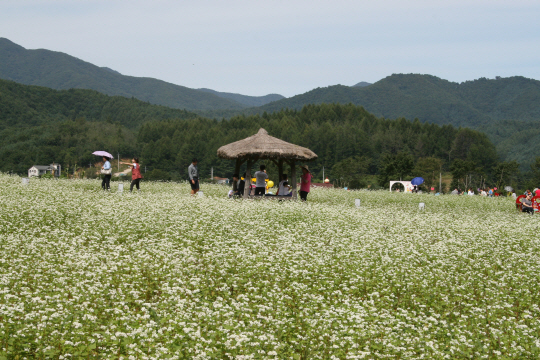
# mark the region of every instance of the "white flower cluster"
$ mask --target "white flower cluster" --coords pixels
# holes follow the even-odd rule
[[[23,186],[20,178],[0,174],[0,358],[18,358],[225,359],[364,359],[380,358],[423,359],[540,358],[540,265],[539,218],[516,213],[512,199],[407,194],[399,193],[316,189],[308,196],[308,203],[226,199],[227,188],[219,185],[203,185],[204,197],[189,197],[189,186],[171,183],[143,183],[141,194],[102,192],[97,181],[35,180]],[[354,198],[361,198],[361,208],[354,207]],[[418,202],[426,203],[426,210],[418,211]]]

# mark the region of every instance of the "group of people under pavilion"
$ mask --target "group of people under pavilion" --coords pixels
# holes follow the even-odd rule
[[[278,187],[278,193],[274,196],[279,197],[288,197],[296,200],[298,196],[296,167],[299,162],[304,162],[317,159],[317,155],[311,150],[276,138],[269,135],[266,130],[261,128],[258,133],[245,139],[237,141],[219,148],[216,154],[221,158],[226,159],[235,160],[235,177],[240,181],[239,175],[241,166],[246,162],[246,171],[243,177],[244,183],[239,183],[239,188],[242,184],[244,191],[240,194],[244,198],[262,195],[261,186],[266,174],[264,165],[259,167],[259,171],[255,173],[262,182],[256,181],[255,193],[251,196],[251,181],[252,177],[251,170],[256,161],[269,160],[275,164],[278,170],[279,178],[283,191]],[[311,180],[311,175],[307,165],[303,165],[302,170],[303,174],[302,177],[300,193],[302,200],[306,200]],[[284,185],[286,181],[290,186],[290,194],[282,194],[285,192]],[[286,165],[290,165],[290,180],[284,171]]]

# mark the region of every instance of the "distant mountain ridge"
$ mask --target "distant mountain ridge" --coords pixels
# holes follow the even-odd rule
[[[310,104],[335,103],[345,104],[350,103],[361,106],[374,115],[391,119],[401,118],[412,119],[418,118],[422,122],[467,127],[485,132],[497,147],[498,152],[504,160],[515,160],[522,164],[521,170],[526,171],[536,156],[540,156],[540,81],[519,76],[491,79],[482,78],[461,83],[455,83],[430,75],[408,74],[394,74],[368,86],[362,87],[353,87],[338,85],[315,89],[300,95],[274,102],[260,107],[242,110],[243,114],[254,114],[273,113],[285,108],[299,110]]]
[[[353,87],[365,87],[373,84],[368,82],[362,81],[352,86]]]
[[[192,110],[240,110],[254,105],[243,104],[251,97],[239,95],[244,103],[235,100],[220,93],[214,93],[197,90],[151,78],[137,77],[123,75],[119,72],[106,67],[100,67],[63,53],[43,49],[29,50],[4,38],[0,38],[0,78],[17,82],[22,84],[43,86],[59,90],[64,90],[72,88],[81,89],[92,89],[108,95],[118,95],[130,98],[132,97],[158,105],[162,105],[174,108]],[[259,105],[265,103],[263,97],[253,97],[253,104]],[[269,101],[277,98],[273,95],[269,95]]]
[[[233,93],[224,92],[220,92],[210,89],[205,88],[201,88],[197,90],[205,92],[211,93],[223,98],[232,100],[249,107],[253,107],[262,106],[269,103],[280,100],[285,98],[284,96],[277,94],[270,94],[263,96],[250,96]]]
[[[422,122],[474,127],[498,120],[540,121],[540,81],[517,76],[508,78],[490,79],[482,78],[477,80],[455,83],[430,75],[408,74],[394,74],[366,87],[353,87],[338,85],[315,89],[300,95],[274,102],[248,111],[257,113],[278,111],[284,108],[299,109],[308,104],[333,103],[349,103],[362,106],[371,113],[388,118],[397,118],[402,117],[410,119],[418,118]]]

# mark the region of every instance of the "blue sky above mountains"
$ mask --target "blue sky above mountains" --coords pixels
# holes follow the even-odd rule
[[[4,0],[0,3],[0,35],[28,49],[43,48],[67,53],[99,66],[106,66],[127,75],[152,77],[193,88],[207,88],[250,95],[273,93],[291,96],[319,87],[336,84],[353,85],[360,81],[374,82],[393,73],[417,73],[430,74],[458,82],[483,77],[520,75],[540,80],[540,2],[536,1],[369,1],[217,1],[132,0],[128,1]]]

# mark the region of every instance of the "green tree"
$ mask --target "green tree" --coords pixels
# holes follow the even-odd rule
[[[450,167],[450,170],[452,174],[452,181],[451,188],[461,188],[466,189],[471,186],[471,177],[473,173],[478,172],[478,169],[473,161],[459,159],[455,159]]]
[[[415,176],[421,176],[424,180],[424,185],[429,189],[434,186],[438,181],[442,166],[443,163],[442,160],[434,157],[427,157],[418,159],[415,166],[414,171]]]
[[[382,156],[380,160],[378,181],[380,186],[383,187],[387,186],[389,181],[393,178],[397,180],[402,180],[406,177],[410,175],[414,167],[414,159],[412,155],[404,152],[401,152],[395,155],[387,153]]]
[[[367,172],[372,159],[365,156],[353,156],[338,162],[332,167],[331,174],[337,187],[345,187],[358,188],[365,187],[365,181],[363,181],[363,177]]]
[[[516,188],[517,182],[517,178],[519,174],[519,165],[515,160],[510,162],[501,162],[496,165],[493,169],[493,173],[497,187],[501,189],[505,186],[509,185]]]

